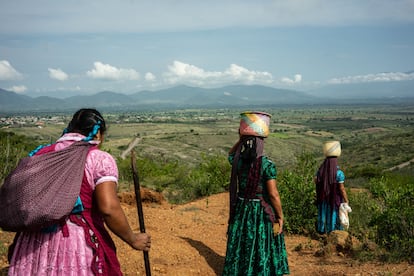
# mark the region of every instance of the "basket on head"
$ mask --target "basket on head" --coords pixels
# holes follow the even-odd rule
[[[252,111],[248,111],[240,114],[241,115],[240,126],[239,130],[241,135],[249,136],[253,136],[266,137],[269,135],[270,114],[263,112]]]
[[[341,154],[341,145],[339,141],[325,141],[323,145],[323,152],[326,157],[339,157]]]

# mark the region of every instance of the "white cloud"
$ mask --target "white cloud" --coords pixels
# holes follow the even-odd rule
[[[223,73],[227,76],[228,76],[234,80],[240,80],[246,83],[269,83],[273,82],[273,77],[270,73],[266,72],[255,71],[251,71],[243,67],[239,66],[235,64],[231,64],[229,68]]]
[[[108,64],[103,64],[102,62],[96,61],[98,62],[94,62],[94,69],[87,71],[87,76],[88,76],[94,79],[113,80],[117,81],[120,80],[138,80],[139,78],[139,73],[133,69],[129,69],[117,68]]]
[[[192,85],[205,86],[215,86],[229,83],[252,84],[269,84],[273,82],[273,78],[271,74],[267,72],[253,71],[247,69],[241,66],[235,64],[231,64],[230,67],[221,72],[219,71],[206,71],[203,69],[196,66],[178,61],[174,61],[173,64],[168,66],[168,72],[164,73],[164,77],[167,83],[171,84],[184,83]]]
[[[13,86],[7,89],[7,90],[12,91],[16,93],[24,93],[27,89],[27,87],[23,85],[19,85],[21,86]]]
[[[215,72],[205,72],[204,70],[193,65],[188,64],[178,61],[174,61],[173,64],[168,66],[169,71],[171,74],[169,75],[175,76],[178,78],[206,78],[210,76],[216,75],[219,73]]]
[[[281,82],[285,84],[291,85],[293,84],[297,84],[302,82],[302,75],[300,74],[296,74],[293,79],[286,77],[281,78]]]
[[[64,81],[68,79],[70,77],[65,72],[60,69],[58,69],[48,68],[49,73],[49,77],[52,79],[55,79],[60,81]]]
[[[144,77],[146,81],[150,81],[151,82],[156,80],[156,76],[150,72],[147,72]]]
[[[20,73],[15,69],[13,67],[8,61],[4,60],[0,60],[0,80],[3,81],[17,80],[22,79],[22,74]]]
[[[328,81],[329,84],[345,84],[358,83],[377,82],[400,81],[410,80],[414,80],[414,73],[391,72],[387,73],[382,73],[362,75],[342,77],[340,78],[333,78]]]

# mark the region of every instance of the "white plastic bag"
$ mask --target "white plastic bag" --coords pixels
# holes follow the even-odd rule
[[[351,207],[347,204],[349,203],[341,203],[339,209],[339,216],[341,225],[347,230],[349,227],[349,220],[348,213],[353,211],[352,210]]]

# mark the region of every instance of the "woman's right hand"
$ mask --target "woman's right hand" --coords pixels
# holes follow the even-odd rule
[[[151,237],[149,234],[145,233],[137,233],[139,234],[135,234],[135,240],[130,244],[134,249],[144,251],[149,251],[151,246]]]

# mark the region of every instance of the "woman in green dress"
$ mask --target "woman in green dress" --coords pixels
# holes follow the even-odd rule
[[[232,173],[230,187],[230,211],[227,246],[223,275],[280,275],[289,274],[288,262],[283,233],[283,216],[281,200],[277,188],[276,176],[277,172],[275,164],[263,154],[264,137],[242,136],[229,152],[229,160],[232,165]]]

